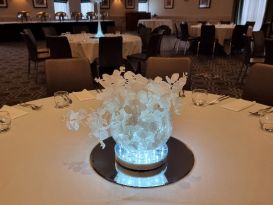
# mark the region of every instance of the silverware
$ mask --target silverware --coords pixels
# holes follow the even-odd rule
[[[42,107],[42,105],[37,105],[29,103],[20,103],[19,105],[23,107],[29,107],[33,110],[40,110]]]
[[[263,116],[267,113],[269,113],[273,112],[273,110],[270,109],[272,108],[270,105],[269,107],[263,108],[258,110],[254,112],[249,112],[250,115],[259,116]]]
[[[211,101],[206,104],[208,105],[213,105],[219,103],[219,102],[229,98],[229,96],[223,95],[219,96],[221,97],[216,98],[216,99]]]

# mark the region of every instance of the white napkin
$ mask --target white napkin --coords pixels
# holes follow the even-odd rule
[[[13,119],[26,115],[27,113],[26,111],[13,107],[5,105],[0,109],[2,111],[8,111],[10,115],[11,119]]]
[[[83,101],[87,100],[96,99],[96,94],[97,94],[95,90],[89,91],[88,92],[85,88],[83,91],[77,92],[73,92],[73,95],[77,97],[79,99],[77,100]]]
[[[241,99],[237,99],[235,100],[225,104],[221,105],[221,107],[234,111],[236,111],[237,112],[247,108],[255,104],[257,102],[253,101],[249,101]]]

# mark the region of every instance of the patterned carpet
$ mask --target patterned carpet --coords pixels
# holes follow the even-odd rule
[[[27,50],[23,42],[17,42],[13,43],[0,43],[0,107],[5,104],[11,105],[40,98],[46,97],[46,83],[44,74],[41,74],[38,83],[35,82],[35,73],[33,68],[30,77],[27,73]],[[210,56],[191,56],[193,64],[192,71],[192,88],[205,88],[209,90],[209,92],[229,95],[235,97],[240,97],[241,93],[241,89],[236,86],[236,80],[239,70],[242,65],[240,57],[215,56],[212,60]],[[41,70],[43,70],[44,64],[39,63]]]

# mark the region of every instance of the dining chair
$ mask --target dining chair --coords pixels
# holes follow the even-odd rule
[[[247,73],[250,66],[256,63],[263,63],[264,61],[264,56],[254,56],[253,53],[251,46],[251,37],[244,35],[243,38],[244,47],[243,52],[243,64],[238,74],[237,82],[238,84],[242,84],[243,83]]]
[[[97,60],[97,71],[99,76],[101,76],[105,73],[110,74],[112,74],[115,69],[119,69],[119,67],[125,64],[125,61],[122,56],[122,51],[123,47],[122,43],[122,39],[121,35],[116,37],[103,37],[99,38],[99,56]]]
[[[215,26],[213,25],[202,25],[201,28],[201,33],[197,46],[197,57],[199,54],[200,48],[202,51],[206,51],[211,50],[212,56],[213,58],[214,56],[216,43],[215,34]]]
[[[265,63],[268,64],[272,64],[273,66],[273,40],[272,38],[269,38],[265,39]]]
[[[34,67],[36,71],[36,82],[38,82],[39,66],[39,62],[41,62],[49,58],[50,58],[50,54],[47,52],[38,52],[38,50],[37,45],[29,35],[23,32],[20,33],[20,34],[26,44],[28,51],[28,74],[30,74],[31,62],[32,60],[34,63]]]
[[[140,30],[143,28],[147,28],[144,24],[140,23],[137,25],[137,30],[138,34],[140,34]]]
[[[255,23],[255,21],[246,21],[245,25],[249,26],[254,27]]]
[[[273,80],[272,82],[273,76],[273,65],[258,63],[250,67],[250,69],[249,74],[246,79],[246,83],[244,87],[243,86],[242,98],[248,100],[252,101],[256,101],[256,102],[268,105],[273,106],[273,94],[272,90],[273,86]]]
[[[142,43],[142,53],[146,53],[148,49],[149,45],[149,43],[152,33],[151,35],[152,30],[151,28],[143,27],[142,27],[139,32],[139,35],[141,39]]]
[[[71,92],[76,91],[80,91],[84,89],[88,89],[89,90],[94,88],[92,75],[90,69],[90,65],[88,59],[84,58],[68,58],[66,59],[50,59],[46,60],[45,64],[45,68],[47,87],[47,92],[49,96],[53,95],[55,91],[66,91]]]
[[[57,34],[56,29],[52,26],[48,26],[46,27],[42,27],[42,30],[45,38],[49,36],[57,36]]]
[[[163,35],[161,34],[152,34],[149,41],[148,49],[146,53],[140,53],[134,54],[127,56],[127,60],[130,61],[136,61],[137,63],[137,68],[133,72],[140,73],[143,75],[145,74],[144,67],[142,66],[143,62],[144,64],[148,58],[152,56],[156,56],[160,55],[160,51],[161,43]]]
[[[183,76],[186,72],[188,77],[187,82],[184,88],[188,90],[191,88],[191,65],[192,63],[191,58],[187,57],[149,57],[147,60],[146,70],[146,74],[144,75],[148,78],[152,78],[153,79],[158,76],[162,77],[164,80],[166,76],[171,77],[173,73],[177,73],[181,76]]]
[[[68,41],[67,37],[63,36],[49,36],[47,37],[46,38],[46,44],[47,46],[50,50],[50,57],[53,58],[72,58],[72,54],[69,42]]]
[[[40,53],[49,53],[49,49],[45,47],[38,47],[37,41],[36,40],[31,30],[32,29],[23,29],[23,32],[29,37],[33,44],[35,44],[37,48],[37,52]]]
[[[247,34],[248,26],[244,25],[236,25],[233,30],[232,32],[232,36],[229,47],[230,51],[230,55],[231,54],[235,52],[241,52],[244,46],[244,35],[246,35]]]
[[[180,29],[181,33],[180,37],[180,41],[182,41],[186,42],[186,45],[184,47],[184,55],[186,55],[187,49],[187,47],[189,47],[191,42],[192,42],[198,39],[198,38],[190,36],[189,33],[188,27],[188,23],[187,22],[184,22],[180,23]]]

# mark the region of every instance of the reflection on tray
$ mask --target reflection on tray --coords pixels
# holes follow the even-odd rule
[[[116,177],[114,179],[115,182],[122,185],[133,187],[145,188],[150,187],[155,187],[164,185],[168,183],[168,181],[165,175],[165,173],[167,169],[167,164],[164,165],[156,169],[148,171],[137,171],[131,170],[124,168],[117,163],[115,163],[115,166],[117,173]]]

